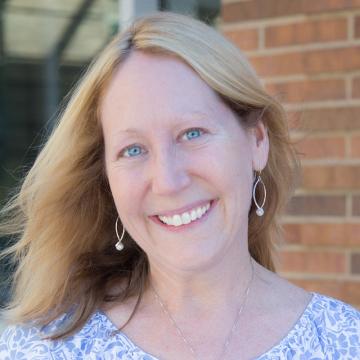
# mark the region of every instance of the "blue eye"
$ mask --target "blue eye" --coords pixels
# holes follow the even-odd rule
[[[122,153],[123,156],[126,157],[135,157],[141,154],[142,152],[142,150],[140,146],[138,145],[134,145],[125,149]]]
[[[200,137],[203,133],[204,132],[200,129],[196,128],[188,130],[185,133],[185,135],[187,138],[189,140]]]

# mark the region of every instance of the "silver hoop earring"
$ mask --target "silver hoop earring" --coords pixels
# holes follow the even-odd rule
[[[125,230],[124,225],[122,232],[121,237],[119,236],[118,229],[118,225],[119,217],[117,217],[117,219],[115,223],[115,230],[118,241],[115,245],[116,250],[120,251],[124,249],[124,246],[122,242],[125,232]]]
[[[256,214],[260,217],[264,215],[264,209],[263,209],[266,199],[266,188],[264,183],[260,176],[261,172],[260,170],[260,173],[257,175],[256,180],[253,186],[253,200],[256,207],[257,207]],[[264,197],[261,206],[258,203],[256,199],[256,190],[257,186],[260,182],[261,183],[263,187],[264,193]]]

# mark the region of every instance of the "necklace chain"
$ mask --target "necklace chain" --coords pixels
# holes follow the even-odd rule
[[[254,276],[254,269],[253,264],[251,258],[250,260],[252,271],[251,277],[249,281],[242,300],[240,303],[234,322],[230,331],[224,342],[220,356],[216,359],[223,359],[229,346],[238,323],[246,302]],[[166,315],[176,330],[179,336],[188,348],[192,355],[194,359],[198,360],[199,358],[195,350],[189,341],[188,341],[183,332],[177,324],[173,317],[170,313],[153,286],[151,282],[150,283],[151,287],[153,291],[155,298],[159,304],[162,310]]]

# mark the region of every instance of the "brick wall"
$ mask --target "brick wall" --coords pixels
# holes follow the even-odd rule
[[[282,101],[288,112],[293,138],[297,141],[303,167],[302,184],[291,201],[284,220],[287,243],[281,246],[279,272],[293,282],[309,290],[316,291],[336,297],[360,307],[360,0],[223,0],[220,30],[245,52],[269,91]]]

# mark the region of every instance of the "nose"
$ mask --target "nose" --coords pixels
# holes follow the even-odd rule
[[[186,167],[186,162],[184,158],[179,155],[174,149],[166,151],[162,151],[156,156],[153,159],[150,172],[151,176],[151,185],[153,193],[159,195],[171,195],[179,192],[187,187],[190,183],[191,179]]]

